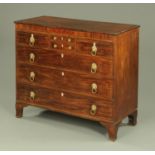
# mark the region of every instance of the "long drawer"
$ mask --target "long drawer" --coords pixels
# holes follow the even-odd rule
[[[58,90],[47,89],[40,87],[25,85],[21,84],[23,85],[18,84],[17,87],[17,102],[23,102],[27,104],[39,106],[48,107],[51,109],[64,112],[73,115],[82,116],[87,118],[98,119],[105,119],[110,120],[112,116],[112,106],[110,102],[106,102],[102,100],[91,97],[88,98],[84,96],[75,94],[73,93],[64,92],[64,93],[63,97],[61,94],[62,92]]]
[[[33,85],[37,85],[42,86],[48,88],[55,88],[61,90],[66,90],[72,92],[76,92],[80,94],[84,94],[88,96],[91,96],[104,98],[108,100],[112,100],[114,98],[113,95],[113,80],[105,79],[101,75],[100,79],[96,79],[96,78],[95,74],[91,75],[91,73],[87,74],[74,72],[67,71],[55,69],[50,69],[45,67],[35,66],[31,65],[19,64],[17,68],[17,76],[18,82],[25,83]]]
[[[21,62],[29,64],[33,64],[45,66],[50,67],[62,68],[64,69],[73,70],[78,72],[91,73],[96,75],[97,78],[101,73],[104,77],[110,78],[113,78],[113,63],[111,60],[103,59],[104,58],[100,59],[95,57],[89,56],[85,56],[69,51],[64,52],[57,50],[51,50],[35,49],[18,46],[17,49],[17,63]]]

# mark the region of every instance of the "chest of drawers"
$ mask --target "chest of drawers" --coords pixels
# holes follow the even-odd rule
[[[16,28],[16,117],[22,117],[23,113],[23,108],[29,105],[45,108],[57,112],[61,112],[70,115],[92,120],[100,122],[103,126],[107,128],[110,140],[116,140],[117,134],[118,126],[125,117],[129,117],[129,125],[136,125],[137,118],[138,66],[138,48],[139,26],[136,25],[89,21],[62,18],[45,16],[38,17],[15,22]]]

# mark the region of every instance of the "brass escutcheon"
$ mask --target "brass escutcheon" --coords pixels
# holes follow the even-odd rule
[[[35,43],[35,41],[34,34],[31,34],[29,41],[30,48],[31,47],[33,47]]]
[[[94,42],[92,47],[91,54],[93,56],[95,56],[97,52],[97,47],[95,42]]]
[[[64,58],[64,54],[62,52],[61,54],[61,58]]]

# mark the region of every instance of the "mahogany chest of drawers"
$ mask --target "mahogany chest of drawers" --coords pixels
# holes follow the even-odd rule
[[[16,117],[22,117],[23,113],[23,108],[29,105],[45,108],[53,111],[60,112],[70,115],[92,120],[100,122],[103,126],[107,128],[110,140],[115,140],[117,136],[117,130],[120,123],[125,117],[129,117],[129,125],[135,125],[137,120],[137,103],[138,81],[138,49],[139,25],[121,24],[104,22],[88,21],[62,18],[45,16],[38,17],[14,22],[16,25]]]

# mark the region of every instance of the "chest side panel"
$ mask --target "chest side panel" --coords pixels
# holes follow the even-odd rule
[[[122,119],[123,118],[136,110],[137,106],[138,98],[137,93],[138,95],[138,51],[139,33],[139,29],[136,29],[125,33],[121,35],[116,38],[115,49],[116,52],[115,57],[115,63],[114,63],[116,79],[115,83],[116,85],[116,91],[115,89],[116,95],[116,109],[115,113],[116,117],[115,117],[117,121]]]

